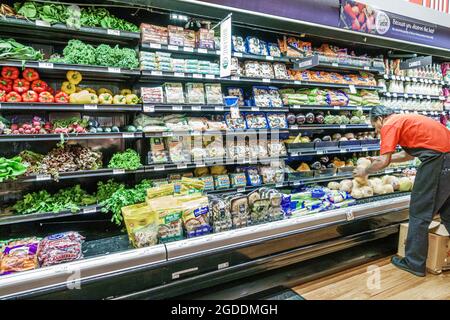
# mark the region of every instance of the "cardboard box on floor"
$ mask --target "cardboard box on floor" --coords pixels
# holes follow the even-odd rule
[[[437,221],[433,221],[430,225],[429,230],[429,245],[427,261],[426,265],[429,272],[436,274],[440,273],[444,270],[450,269],[450,241],[449,234],[444,226]],[[408,223],[404,223],[400,225],[398,251],[397,255],[404,257],[405,255],[405,245],[408,229]]]

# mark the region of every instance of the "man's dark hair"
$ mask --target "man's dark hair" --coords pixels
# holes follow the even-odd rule
[[[387,108],[384,106],[375,106],[371,109],[370,114],[370,120],[373,122],[377,120],[379,118],[385,118],[395,113],[393,109]]]

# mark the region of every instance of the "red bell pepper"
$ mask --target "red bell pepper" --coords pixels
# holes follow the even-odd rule
[[[55,92],[53,88],[49,86],[48,86],[46,91],[50,92],[52,95],[55,95]]]
[[[54,97],[49,92],[45,91],[39,94],[39,99],[38,97],[39,102],[47,103],[51,103],[54,102]]]
[[[39,75],[37,71],[35,69],[31,68],[25,68],[22,73],[23,78],[26,80],[31,82],[39,79]]]
[[[35,92],[31,90],[29,90],[22,94],[22,101],[25,102],[37,102],[38,100],[38,94]]]
[[[63,92],[60,92],[55,95],[55,102],[58,103],[69,103],[69,95],[67,95],[67,94]]]
[[[46,91],[47,91],[48,87],[47,83],[45,81],[41,80],[37,80],[33,81],[31,86],[32,90],[38,93],[40,93]]]
[[[11,90],[12,92],[12,80],[3,78],[2,78],[0,80],[0,90],[3,90],[7,92],[8,94]]]
[[[29,90],[30,88],[30,82],[24,79],[15,79],[13,85],[13,90],[19,93],[23,93]]]
[[[7,95],[6,91],[2,90],[0,90],[0,102],[5,102],[6,98],[6,93]]]
[[[3,67],[1,74],[3,78],[9,79],[13,80],[18,79],[19,75],[19,69],[15,67]]]
[[[16,92],[13,91],[13,92],[8,93],[5,98],[6,102],[21,102],[22,100],[22,99],[21,95]]]

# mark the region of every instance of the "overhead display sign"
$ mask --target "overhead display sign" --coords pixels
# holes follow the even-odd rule
[[[401,40],[410,42],[439,48],[450,49],[450,28],[445,27],[388,12],[355,1],[345,0],[275,0],[271,1],[251,0],[199,0],[199,2],[210,3],[233,8],[243,9],[251,12],[255,12],[302,21],[315,23],[319,25],[335,27],[381,36],[394,40]]]
[[[422,67],[433,64],[432,63],[432,57],[430,56],[427,56],[423,57],[419,57],[405,60],[405,61],[400,62],[400,69],[402,70],[409,69],[413,69]]]
[[[221,22],[220,27],[220,45],[221,50],[220,57],[220,77],[227,77],[231,75],[231,54],[232,34],[231,36],[232,30],[232,22],[231,15]]]
[[[340,12],[339,27],[360,32],[418,43],[424,44],[437,47],[450,48],[450,33],[448,29],[430,23],[388,12],[383,11],[373,7],[356,1],[348,0],[340,0]]]

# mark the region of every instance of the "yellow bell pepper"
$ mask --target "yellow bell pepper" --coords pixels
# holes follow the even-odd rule
[[[133,94],[130,94],[126,95],[126,103],[129,104],[138,104],[139,102],[139,97],[138,99],[137,95]]]
[[[76,86],[68,81],[64,81],[62,84],[61,89],[64,93],[69,94],[69,95],[76,92]]]
[[[122,95],[115,95],[113,99],[113,104],[126,104],[126,97]]]
[[[107,93],[101,93],[99,96],[99,103],[102,104],[112,104],[113,102],[113,98],[111,94]]]
[[[106,88],[101,88],[97,90],[98,95],[100,95],[104,93],[107,93],[111,95],[111,96],[113,95],[112,91]]]
[[[89,87],[87,88],[82,89],[85,90],[92,94],[96,94],[95,95],[97,94],[96,90],[93,89]]]
[[[123,89],[120,91],[120,95],[124,95],[125,96],[129,94],[132,94],[132,91],[129,89]]]
[[[80,83],[82,81],[82,77],[81,73],[77,71],[73,71],[71,70],[66,73],[67,80],[72,84],[76,85]]]

